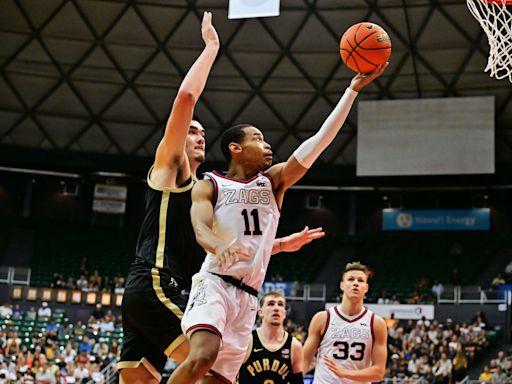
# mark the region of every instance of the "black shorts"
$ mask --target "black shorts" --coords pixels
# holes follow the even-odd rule
[[[145,276],[128,277],[133,280],[130,285],[124,292],[122,306],[122,313],[124,340],[119,363],[117,364],[119,369],[128,368],[136,368],[142,363],[148,371],[160,381],[167,359],[178,346],[186,340],[181,329],[181,319],[187,303],[187,297],[183,296],[180,290],[168,283],[165,279],[161,279],[158,274],[148,272]],[[134,286],[133,279],[137,280],[139,286]]]

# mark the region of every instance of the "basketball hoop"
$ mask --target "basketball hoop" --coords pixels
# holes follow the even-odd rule
[[[506,7],[512,5],[512,0],[466,0],[468,8],[476,19],[480,24],[487,36],[490,48],[488,62],[484,72],[490,72],[490,76],[498,79],[502,79],[508,77],[510,82],[512,82],[512,15],[511,10]]]

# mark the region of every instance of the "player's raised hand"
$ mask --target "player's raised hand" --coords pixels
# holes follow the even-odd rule
[[[202,37],[206,45],[213,44],[220,45],[219,37],[212,23],[212,16],[211,12],[204,12],[202,23],[201,31],[202,33]]]
[[[294,252],[299,250],[305,245],[309,243],[314,240],[324,237],[325,233],[321,227],[312,229],[307,226],[301,231],[285,237],[280,240],[279,252]]]
[[[353,91],[359,92],[367,85],[373,81],[376,78],[382,74],[389,64],[387,61],[386,63],[378,66],[374,71],[367,73],[359,73],[352,79],[350,87]]]

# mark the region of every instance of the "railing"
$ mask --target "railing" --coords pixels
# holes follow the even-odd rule
[[[286,300],[302,301],[306,302],[311,301],[317,301],[326,302],[326,284],[310,284],[296,283],[292,288],[290,293],[285,293]]]
[[[117,359],[114,358],[107,366],[100,371],[104,376],[104,384],[112,384],[117,383],[117,374],[118,372],[116,366]],[[95,384],[95,382],[92,378],[85,383],[87,384]]]
[[[29,286],[30,282],[31,274],[31,269],[29,268],[18,267],[0,266],[0,283],[8,284],[12,284],[23,285]]]
[[[442,294],[437,294],[437,302],[440,304],[501,304],[512,305],[512,291],[487,291],[483,290],[478,286],[454,286],[452,287],[447,287]]]

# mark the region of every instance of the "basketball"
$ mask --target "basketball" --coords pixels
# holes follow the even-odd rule
[[[365,73],[372,72],[377,66],[387,62],[391,54],[391,42],[387,33],[383,28],[376,24],[368,22],[363,22],[353,25],[345,31],[340,42],[340,54],[345,65],[355,72]]]

